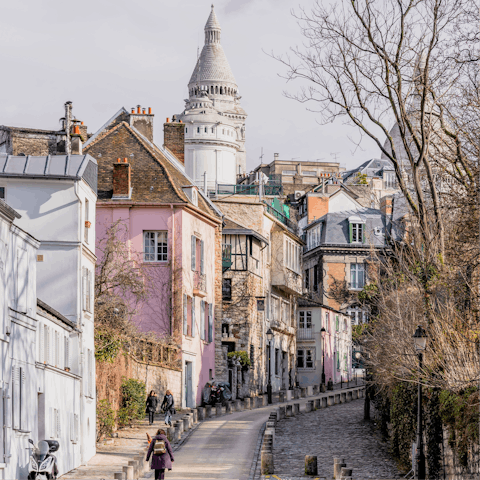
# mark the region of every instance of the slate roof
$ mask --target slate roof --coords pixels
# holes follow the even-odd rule
[[[73,329],[78,331],[77,325],[57,311],[41,300],[37,298],[37,313],[38,313],[47,318],[54,321],[61,322],[67,325]]]
[[[375,177],[383,177],[383,171],[394,171],[394,167],[390,161],[386,159],[372,159],[365,162],[355,169],[344,172],[342,176],[344,180],[350,179],[354,178],[357,173],[367,174],[368,178]]]
[[[349,242],[349,217],[359,217],[365,224],[366,244],[363,246],[368,246],[373,245],[379,247],[385,246],[385,234],[389,225],[390,221],[380,210],[368,208],[339,212],[329,213],[307,226],[304,230],[307,232],[313,227],[321,223],[322,225],[320,246],[339,246],[351,248],[358,248],[360,244]],[[382,233],[375,235],[375,231]]]
[[[217,18],[214,10],[214,6],[212,4],[211,11],[209,17],[205,26],[205,30],[214,29],[221,30],[221,28]]]
[[[59,155],[37,156],[16,156],[4,154],[0,154],[0,177],[46,178],[79,180],[84,179],[96,193],[97,190],[97,161],[89,155]]]
[[[173,154],[149,141],[134,127],[122,120],[124,114],[126,110],[122,108],[90,140],[83,150],[88,151],[98,159],[99,168],[98,181],[98,202],[112,201],[113,187],[113,164],[118,157],[127,157],[131,167],[131,178],[132,194],[129,203],[157,203],[161,204],[176,203],[193,204],[182,188],[195,184],[183,171],[180,163]],[[221,213],[199,189],[198,202],[198,208],[208,214],[221,217]],[[136,153],[133,157],[128,156],[134,149]]]

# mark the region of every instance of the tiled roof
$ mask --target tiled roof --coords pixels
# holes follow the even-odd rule
[[[214,10],[214,6],[212,4],[211,12],[205,26],[205,30],[214,29],[222,30],[221,29],[221,28],[217,18]]]

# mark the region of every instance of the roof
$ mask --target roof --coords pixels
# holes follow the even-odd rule
[[[96,193],[97,190],[97,161],[89,155],[59,155],[37,156],[15,156],[0,153],[0,177],[46,178],[56,179],[85,180]]]
[[[390,160],[384,159],[379,159],[375,158],[369,160],[365,162],[355,169],[344,172],[342,176],[344,180],[352,178],[358,173],[367,174],[367,177],[382,177],[384,171],[394,171],[394,168]]]
[[[41,314],[41,315],[54,321],[61,322],[74,329],[77,330],[77,325],[57,311],[41,300],[37,298],[37,313]]]
[[[349,218],[354,217],[358,217],[365,225],[365,233],[367,242],[364,246],[372,246],[381,247],[385,246],[385,233],[390,221],[380,210],[368,208],[362,208],[362,209],[331,213],[326,214],[319,219],[309,224],[304,230],[307,231],[315,225],[322,224],[320,246],[347,246],[350,248],[358,248],[359,245],[350,243],[349,232]]]
[[[256,231],[243,226],[235,222],[229,218],[225,216],[224,222],[224,226],[221,234],[227,234],[234,235],[238,234],[243,235],[248,235],[252,236],[261,242],[265,243],[267,245],[269,244],[268,240],[257,232]]]
[[[301,308],[309,307],[316,308],[322,308],[330,310],[339,313],[343,315],[348,315],[345,313],[333,308],[311,299],[307,297],[298,297],[297,302],[298,307]]]
[[[223,49],[219,41],[212,43],[208,43],[206,38],[205,44],[199,57],[189,82],[189,85],[205,81],[221,82],[236,85],[236,81],[233,74]],[[212,5],[212,10],[205,26],[205,30],[221,30],[219,23]]]
[[[0,130],[2,130],[12,132],[18,132],[30,134],[34,134],[51,135],[60,136],[65,135],[65,131],[61,130],[60,131],[50,130],[46,130],[38,129],[23,127],[14,127],[10,126],[0,125]]]
[[[129,203],[157,203],[161,204],[176,203],[183,203],[193,205],[190,199],[183,190],[183,187],[194,185],[194,181],[185,174],[183,167],[173,154],[166,149],[158,146],[148,140],[134,127],[122,120],[123,114],[128,112],[122,107],[90,140],[85,149],[98,158],[99,167],[98,184],[98,196],[99,202],[112,201],[113,189],[113,164],[117,157],[127,156],[127,152],[142,152],[128,158],[132,169],[131,178],[132,194]],[[198,208],[208,214],[221,217],[221,213],[199,188]]]
[[[0,199],[0,213],[2,213],[5,215],[12,221],[16,218],[21,218],[21,215],[17,212],[2,199]]]

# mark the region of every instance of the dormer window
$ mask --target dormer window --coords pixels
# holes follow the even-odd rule
[[[349,243],[365,243],[365,220],[358,216],[352,216],[348,218],[349,224]]]
[[[198,194],[197,187],[191,186],[187,186],[189,187],[183,187],[184,192],[192,203],[196,206],[198,206]]]

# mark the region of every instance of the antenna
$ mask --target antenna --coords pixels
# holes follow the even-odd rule
[[[261,147],[261,154],[259,158],[260,159],[260,163],[263,163],[263,158],[264,154],[263,151],[263,147]]]
[[[331,156],[333,157],[335,161],[336,161],[339,156],[340,152],[331,152],[330,155]]]

